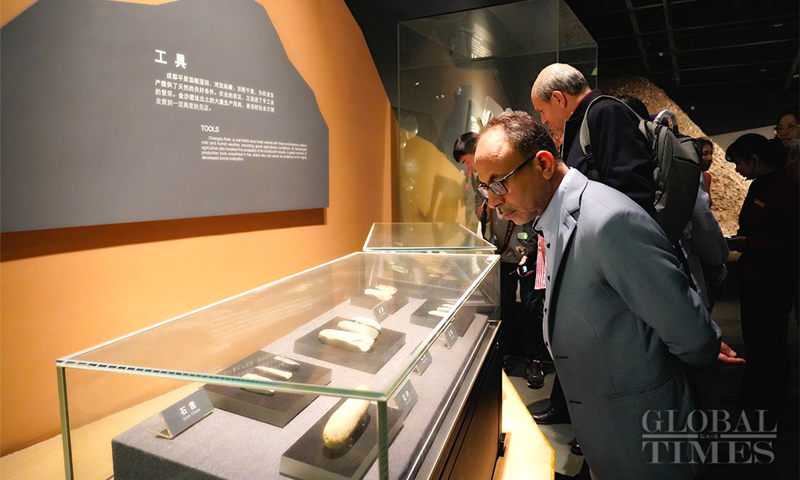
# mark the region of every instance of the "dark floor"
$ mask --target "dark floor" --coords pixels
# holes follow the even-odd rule
[[[765,463],[743,463],[741,454],[735,464],[724,454],[720,455],[718,463],[709,465],[700,479],[705,480],[800,480],[800,402],[798,398],[798,385],[800,381],[800,355],[798,345],[798,324],[793,312],[789,324],[789,343],[791,359],[791,388],[784,400],[783,415],[778,425],[777,438],[773,440],[763,440],[771,444],[760,444],[760,450],[772,452],[754,457]],[[738,393],[743,368],[739,366],[720,366],[698,377],[698,382],[707,410],[726,410],[731,416],[731,423],[740,418],[741,409],[722,399],[734,396]],[[588,478],[582,457],[572,454],[569,443],[575,435],[570,424],[554,425],[540,425],[541,429],[556,452],[556,466],[557,478]],[[740,327],[739,305],[734,271],[725,296],[715,305],[712,316],[723,331],[723,340],[742,356],[746,358]],[[525,363],[517,363],[508,375],[531,412],[543,411],[549,404],[548,399],[554,376],[547,374],[544,388],[536,390],[528,388],[525,382]]]

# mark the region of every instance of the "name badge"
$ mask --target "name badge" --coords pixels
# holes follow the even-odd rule
[[[417,401],[418,397],[416,392],[409,378],[405,382],[393,397],[388,402],[389,406],[400,409],[402,411],[406,414],[411,410]]]
[[[162,411],[160,415],[167,428],[161,432],[157,433],[158,436],[165,438],[172,439],[210,414],[214,408],[208,396],[202,387],[192,394]]]
[[[376,321],[381,322],[387,318],[389,314],[386,302],[382,301],[374,307],[372,309],[373,313],[375,317]]]

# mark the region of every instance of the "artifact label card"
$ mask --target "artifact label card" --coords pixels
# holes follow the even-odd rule
[[[377,321],[381,322],[386,319],[389,315],[388,307],[386,302],[381,302],[375,306],[372,310]]]
[[[432,357],[429,351],[422,356],[414,368],[412,373],[418,375],[422,375],[432,363]]]
[[[406,416],[416,403],[418,399],[418,395],[411,382],[408,378],[394,396],[389,401],[389,406],[398,408],[403,411]]]
[[[160,415],[166,425],[166,430],[160,433],[159,436],[171,439],[175,437],[210,414],[214,407],[204,389],[200,388],[192,394],[162,411]]]
[[[446,327],[446,328],[439,337],[436,341],[442,342],[447,349],[452,348],[455,344],[459,337],[452,324]]]

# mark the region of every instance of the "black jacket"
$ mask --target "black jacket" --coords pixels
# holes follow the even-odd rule
[[[567,165],[575,168],[591,179],[599,181],[625,194],[642,207],[653,217],[655,213],[654,206],[655,190],[652,175],[651,149],[643,135],[638,129],[639,117],[623,104],[610,100],[598,100],[589,112],[588,123],[594,162],[594,168],[586,162],[586,157],[581,150],[579,135],[581,124],[589,103],[601,94],[598,90],[594,90],[582,99],[571,116],[565,123],[562,156]]]
[[[751,183],[739,215],[739,224],[738,235],[747,237],[745,248],[738,263],[742,274],[748,278],[772,285],[788,283],[796,275],[798,250],[798,203],[797,192],[793,189],[782,168],[757,178]]]

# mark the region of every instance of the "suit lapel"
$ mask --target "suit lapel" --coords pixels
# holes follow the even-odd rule
[[[561,272],[563,260],[570,247],[572,239],[577,227],[577,220],[579,216],[582,195],[588,183],[588,179],[576,170],[567,186],[559,214],[559,225],[555,240],[545,239],[553,244],[553,257],[551,273],[552,279],[547,285],[548,291],[545,307],[545,320],[547,327],[545,331],[545,340],[550,343],[549,338],[553,330],[553,322],[549,321],[554,317],[553,300],[557,295],[559,284],[559,277]]]

